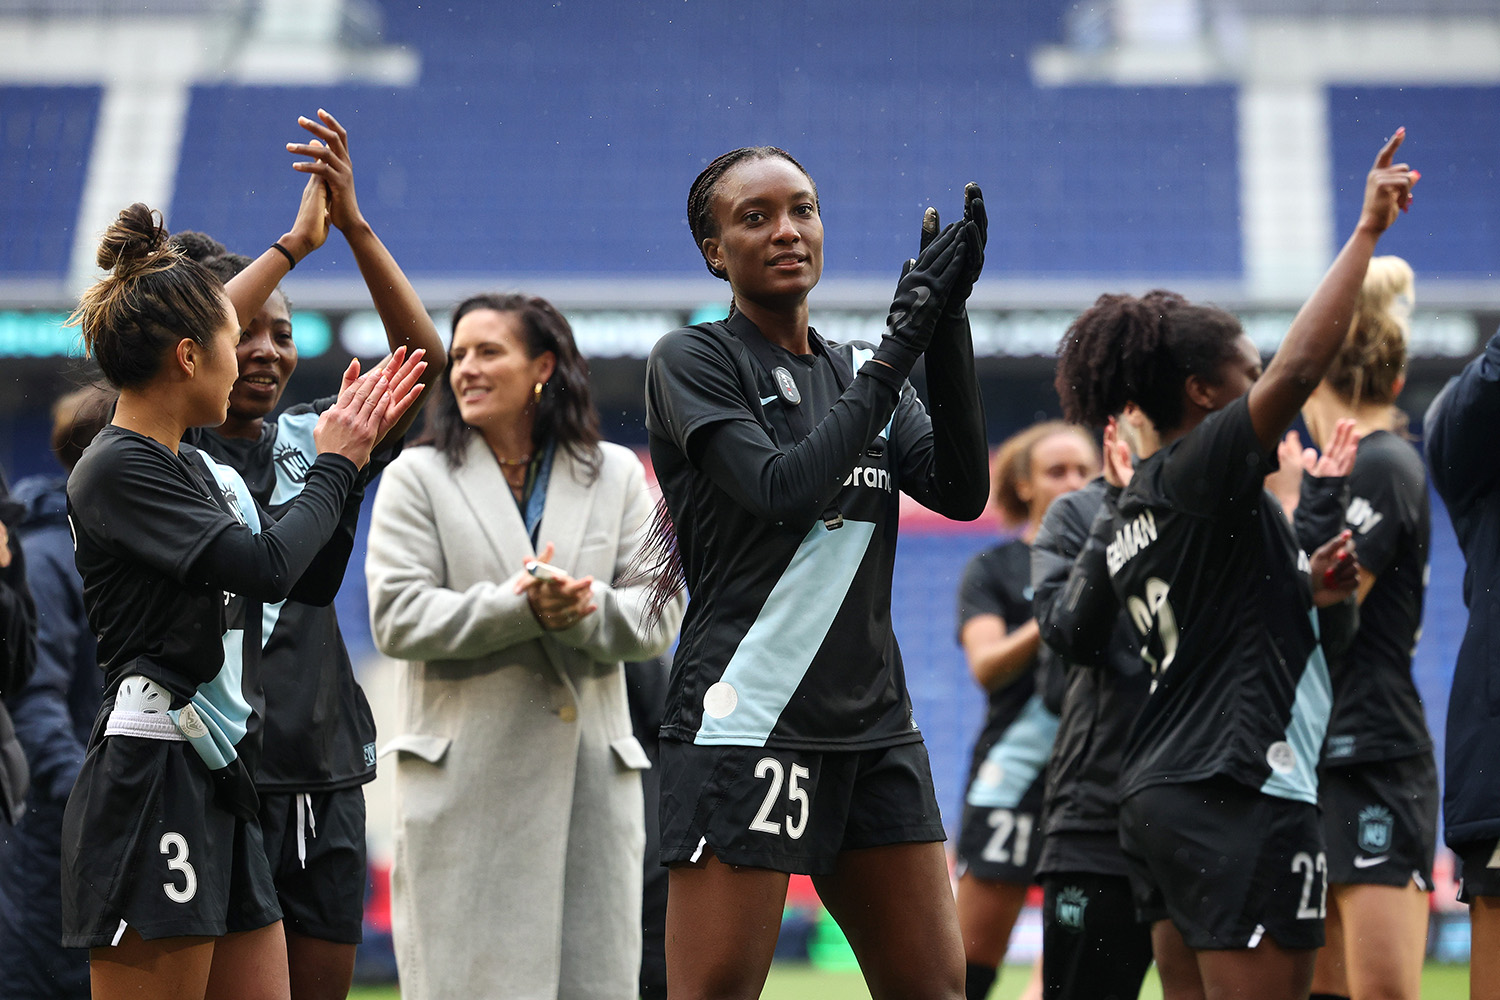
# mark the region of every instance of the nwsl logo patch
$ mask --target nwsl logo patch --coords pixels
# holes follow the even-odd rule
[[[289,445],[278,448],[275,452],[273,460],[279,472],[284,479],[290,482],[300,484],[304,483],[310,471],[311,465],[306,456],[298,449]]]
[[[1366,807],[1359,814],[1358,846],[1361,850],[1373,854],[1385,851],[1390,847],[1393,829],[1393,816],[1389,809],[1378,805]]]

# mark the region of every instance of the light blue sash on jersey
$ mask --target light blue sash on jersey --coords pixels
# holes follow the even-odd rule
[[[1033,694],[1016,718],[989,752],[979,768],[967,793],[966,804],[982,808],[1014,808],[1018,806],[1027,790],[1046,766],[1059,725],[1059,718],[1046,708],[1040,695]]]

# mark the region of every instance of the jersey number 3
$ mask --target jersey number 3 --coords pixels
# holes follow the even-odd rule
[[[167,869],[182,874],[183,884],[180,888],[171,881],[164,882],[162,886],[167,897],[175,903],[186,903],[193,899],[196,893],[197,883],[196,871],[188,861],[188,848],[186,840],[180,833],[169,832],[162,835],[159,847],[161,853],[168,856]]]
[[[790,811],[785,815],[786,833],[793,840],[799,839],[805,831],[809,815],[810,803],[806,789],[800,786],[800,782],[811,777],[809,769],[801,765],[792,764],[788,782],[782,762],[774,758],[767,757],[761,759],[756,765],[754,773],[756,778],[770,777],[770,786],[754,820],[748,825],[751,831],[780,835],[782,831],[781,823],[770,818],[770,814],[777,804],[784,782],[787,788],[787,798],[789,810],[794,806],[797,810],[795,819]]]

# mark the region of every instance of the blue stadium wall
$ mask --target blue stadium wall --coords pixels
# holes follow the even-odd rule
[[[1224,86],[1193,88],[1035,87],[1028,71],[1032,49],[1061,41],[1064,2],[940,2],[912,5],[662,3],[653,7],[593,0],[554,4],[450,3],[434,6],[384,0],[385,41],[418,50],[423,74],[414,88],[196,86],[184,135],[169,225],[210,231],[234,248],[256,250],[279,234],[301,187],[282,144],[303,138],[294,117],[326,106],[350,126],[362,207],[410,273],[420,276],[522,274],[667,276],[700,273],[684,217],[687,186],[710,158],[737,145],[769,143],[792,150],[818,181],[827,233],[828,275],[891,275],[910,252],[923,205],[957,206],[964,181],[984,182],[994,221],[987,274],[1017,277],[1100,277],[1152,274],[1235,280],[1242,274],[1235,90]],[[1424,278],[1488,278],[1500,270],[1500,191],[1492,166],[1500,160],[1500,88],[1339,87],[1329,90],[1331,165],[1339,234],[1352,227],[1370,151],[1399,124],[1412,130],[1404,155],[1424,170],[1417,207],[1385,245],[1410,259]],[[3,86],[0,90],[0,278],[64,276],[101,95],[93,87]],[[954,641],[952,599],[963,560],[993,539],[960,531],[904,536],[894,614],[947,814],[954,817],[966,756],[983,707]],[[1441,733],[1451,663],[1461,634],[1460,561],[1445,514],[1436,502],[1428,623],[1416,667],[1435,732]],[[36,412],[0,416],[11,476],[46,470],[44,417]],[[355,652],[368,651],[362,574],[355,569],[339,603]],[[332,240],[310,269],[333,276],[355,272],[341,241]]]

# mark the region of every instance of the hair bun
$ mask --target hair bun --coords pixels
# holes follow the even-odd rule
[[[97,263],[101,268],[115,272],[116,277],[124,277],[146,266],[168,248],[168,233],[160,218],[160,214],[142,203],[137,202],[122,210],[103,235],[96,257]]]

